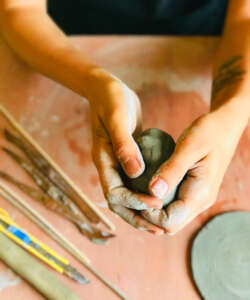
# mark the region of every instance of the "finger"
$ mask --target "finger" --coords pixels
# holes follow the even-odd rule
[[[118,205],[112,205],[112,210],[122,218],[128,223],[134,227],[140,230],[148,231],[148,232],[160,235],[164,233],[164,230],[161,228],[153,224],[152,224],[143,218],[136,212],[132,210],[122,206]]]
[[[173,154],[158,170],[150,182],[149,186],[149,190],[152,195],[157,197],[161,199],[165,198],[169,192],[177,186],[181,181],[189,169],[193,167],[200,158],[198,155],[198,151],[188,144],[183,143],[177,146]]]
[[[145,166],[141,152],[133,137],[131,133],[136,129],[134,124],[130,124],[135,122],[136,116],[135,105],[133,104],[131,108],[130,108],[125,105],[123,107],[119,106],[119,110],[118,110],[111,115],[107,123],[109,135],[111,139],[115,155],[120,163],[125,173],[131,178],[135,178],[142,174],[145,168]],[[135,116],[130,120],[127,118],[131,118],[131,114]],[[128,103],[130,100],[128,97]]]
[[[114,188],[107,194],[107,198],[110,203],[113,204],[125,206],[125,207],[134,209],[139,210],[144,210],[150,208],[155,208],[157,209],[162,207],[162,200],[159,199],[154,197],[141,194],[137,194],[132,192],[128,189],[125,187],[118,186],[120,187]]]
[[[166,228],[166,227],[168,223],[168,218],[165,210],[161,209],[149,209],[141,211],[141,215],[144,216],[142,217],[151,223],[160,226],[158,227]]]
[[[162,200],[149,195],[137,194],[132,192],[124,186],[123,182],[117,169],[117,163],[113,160],[112,153],[108,147],[103,144],[96,147],[95,158],[96,167],[97,167],[100,179],[104,192],[105,196],[109,202],[113,204],[122,205],[126,207],[135,209],[140,210],[150,208],[162,208]]]
[[[209,184],[204,180],[200,180],[194,177],[189,177],[183,182],[179,192],[178,199],[171,204],[167,207],[166,211],[168,218],[167,224],[165,227],[166,232],[170,235],[173,235],[180,231],[198,215],[210,206],[211,206],[214,201],[214,197],[210,191]]]
[[[110,134],[112,142],[115,155],[119,161],[125,173],[131,178],[135,178],[142,174],[145,168],[145,166],[142,155],[138,146],[131,135],[126,127],[122,123],[118,124],[119,120],[113,121],[117,126],[111,130],[110,129]]]
[[[116,204],[123,205],[135,209],[158,208],[162,208],[162,201],[152,196],[140,194],[133,193],[126,188],[125,187],[118,171],[118,164],[112,150],[112,145],[106,140],[95,136],[93,143],[94,144],[93,151],[93,156],[98,172],[105,196],[112,204]]]

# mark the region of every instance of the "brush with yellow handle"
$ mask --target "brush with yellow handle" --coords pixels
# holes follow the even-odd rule
[[[68,261],[60,256],[44,244],[39,241],[34,237],[28,233],[24,231],[11,219],[6,211],[0,208],[0,231],[14,241],[19,245],[55,269],[60,273],[64,273],[71,278],[82,284],[86,284],[90,281],[87,279],[74,268],[70,265]]]

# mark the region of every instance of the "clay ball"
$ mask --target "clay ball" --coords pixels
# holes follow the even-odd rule
[[[128,188],[135,192],[149,194],[148,186],[150,181],[152,177],[158,169],[164,162],[168,160],[174,151],[175,147],[175,143],[172,137],[168,134],[161,130],[154,128],[145,130],[136,140],[136,144],[137,143],[141,151],[145,164],[145,169],[144,173],[140,176],[134,179],[127,177],[123,171],[124,182]],[[177,187],[169,192],[167,196],[163,201],[164,207],[174,199]]]

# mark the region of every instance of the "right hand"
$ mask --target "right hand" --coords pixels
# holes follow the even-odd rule
[[[90,102],[91,108],[93,144],[92,153],[94,162],[97,168],[104,193],[109,205],[110,209],[136,228],[157,234],[164,234],[163,229],[149,222],[140,216],[139,212],[148,208],[162,208],[162,200],[150,195],[138,194],[131,191],[125,187],[118,170],[120,164],[125,172],[129,177],[134,178],[142,174],[145,167],[139,148],[135,142],[133,137],[141,133],[141,108],[139,99],[134,92],[118,79],[111,76],[106,82],[103,89],[97,88],[94,96]]]

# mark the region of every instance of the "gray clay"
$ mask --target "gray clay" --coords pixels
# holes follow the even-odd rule
[[[158,129],[152,128],[153,129],[148,129],[141,134],[141,136],[136,139],[136,141],[141,151],[145,164],[145,170],[143,174],[135,179],[131,179],[125,176],[125,182],[130,189],[136,192],[149,194],[148,185],[152,177],[163,162],[164,163],[171,156],[174,151],[175,143],[172,137],[163,131]],[[174,199],[177,187],[169,192],[167,197],[163,201],[164,206],[166,205]]]
[[[250,212],[237,211],[239,212],[233,212],[225,213],[215,217],[199,232],[194,241],[192,246],[191,261],[193,277],[198,288],[203,298],[207,300],[250,300]]]

